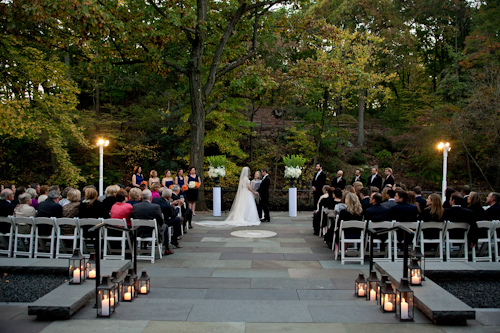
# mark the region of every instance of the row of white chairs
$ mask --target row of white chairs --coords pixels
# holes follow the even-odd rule
[[[85,230],[103,222],[108,225],[116,226],[127,229],[126,219],[105,219],[55,218],[33,217],[10,217],[0,217],[0,230],[8,230],[8,232],[0,232],[0,243],[4,249],[0,249],[0,254],[5,254],[9,257],[17,257],[21,256],[31,258],[70,258],[75,249],[80,248],[86,257],[91,256],[87,244],[93,244],[93,238],[87,237]],[[98,235],[100,241],[104,240],[103,253],[103,259],[116,259],[125,260],[126,250],[132,248],[129,232],[123,232],[119,235],[107,228],[101,228]],[[143,242],[150,246],[151,254],[144,254],[148,249],[140,251],[137,258],[141,260],[150,260],[154,262],[156,249],[162,259],[162,244],[159,231],[155,220],[148,220],[132,219],[132,227],[143,226],[152,228],[151,236],[137,237],[138,246],[139,250]],[[50,234],[46,235],[39,234],[40,226],[50,227]],[[121,249],[113,249],[110,242],[119,242]],[[168,232],[169,242],[173,230],[169,227]],[[70,242],[71,246],[67,247]]]
[[[381,222],[361,221],[338,221],[338,215],[334,216],[332,223],[334,230],[339,229],[339,242],[334,238],[332,249],[335,253],[335,257],[337,261],[339,252],[342,264],[348,261],[364,263],[366,251],[369,247],[369,236],[367,232],[368,227],[377,230],[388,229],[400,225],[407,227],[415,232],[412,242],[412,248],[419,244],[423,252],[430,245],[434,245],[436,251],[434,256],[430,256],[429,250],[425,254],[427,261],[434,261],[443,262],[446,254],[446,262],[457,261],[467,262],[469,255],[467,236],[469,229],[469,223],[449,222],[425,222],[421,221],[415,222],[408,222],[386,221]],[[477,221],[480,236],[476,247],[472,248],[472,261],[500,261],[500,221]],[[374,259],[378,261],[402,261],[398,244],[397,230],[386,233],[387,239],[383,241],[386,248],[384,257]],[[345,229],[359,229],[359,237],[354,239],[345,237]],[[355,256],[347,256],[348,245],[355,248]],[[373,243],[379,247],[383,242],[379,239],[374,238]],[[430,238],[428,231],[433,230],[437,237]],[[461,237],[456,235],[455,231],[460,231]]]

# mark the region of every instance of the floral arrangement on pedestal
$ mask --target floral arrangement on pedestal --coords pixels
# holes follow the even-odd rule
[[[304,163],[306,162],[306,158],[305,158],[300,155],[286,155],[288,156],[283,156],[283,163],[285,164],[285,168],[284,177],[290,180],[292,184],[294,180],[296,180],[301,176]]]
[[[227,161],[225,155],[218,155],[214,156],[210,156],[208,157],[207,158],[209,165],[208,176],[213,179],[214,179],[217,187],[220,182],[219,178],[222,178],[226,176],[226,169],[225,169]]]

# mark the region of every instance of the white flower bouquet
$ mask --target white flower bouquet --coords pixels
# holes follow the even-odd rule
[[[211,178],[221,178],[226,176],[226,174],[225,167],[223,166],[217,167],[209,166],[208,175]]]
[[[285,170],[284,177],[287,178],[294,179],[298,179],[300,176],[302,172],[301,170],[303,169],[302,165],[306,162],[306,159],[299,155],[289,155],[283,157],[283,161],[285,165]]]
[[[211,178],[222,178],[226,176],[226,172],[225,167],[227,161],[226,160],[226,156],[222,155],[219,155],[215,156],[211,156],[207,157],[209,164],[208,176]]]
[[[196,182],[194,181],[189,181],[188,183],[188,187],[189,189],[193,189],[196,188]]]
[[[302,172],[301,169],[303,168],[296,166],[298,167],[293,167],[285,166],[285,170],[284,177],[287,178],[291,178],[298,179],[300,176]]]

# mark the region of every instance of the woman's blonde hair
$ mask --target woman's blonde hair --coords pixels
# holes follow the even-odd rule
[[[469,196],[471,199],[471,201],[469,205],[467,206],[471,206],[477,203],[479,203],[481,206],[482,199],[481,201],[481,197],[479,193],[472,191],[474,192],[470,192]]]
[[[436,214],[438,217],[438,219],[441,219],[444,213],[444,209],[442,203],[441,197],[440,195],[436,193],[432,193],[429,197],[431,200],[431,207],[430,211],[431,215]]]
[[[142,191],[138,188],[132,188],[129,193],[129,201],[140,201],[141,197],[141,195]]]
[[[121,189],[120,188],[118,185],[111,185],[106,188],[105,193],[107,197],[115,197],[117,192]]]
[[[158,190],[160,187],[161,186],[157,183],[153,183],[151,186],[150,190],[153,191],[158,191]]]
[[[352,186],[354,187],[355,193],[359,193],[363,187],[363,183],[358,181],[356,182],[354,182]]]
[[[150,174],[150,178],[153,178],[158,176],[157,171],[155,170],[151,170]]]
[[[89,201],[89,206],[90,206],[97,200],[98,196],[96,189],[89,187],[85,189],[85,200],[88,201]]]
[[[385,187],[382,191],[382,200],[384,201],[389,200],[390,197],[389,197],[387,193],[389,190],[389,188]]]
[[[67,199],[72,202],[76,202],[80,201],[81,197],[81,192],[77,189],[72,189],[68,192],[67,197]]]
[[[357,196],[353,193],[348,192],[345,197],[345,203],[347,206],[346,210],[350,213],[354,215],[361,215],[363,210],[360,202]]]
[[[416,206],[418,210],[419,214],[421,212],[420,207],[416,200],[416,195],[414,191],[408,191],[408,203],[409,203]]]

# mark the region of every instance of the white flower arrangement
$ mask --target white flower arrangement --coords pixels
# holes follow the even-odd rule
[[[209,168],[208,172],[208,176],[211,178],[221,178],[226,176],[226,171],[224,166],[214,167],[210,165]]]
[[[196,186],[196,182],[194,181],[189,181],[188,184],[188,188],[190,189],[194,189]]]
[[[285,166],[285,171],[284,176],[285,178],[289,178],[298,179],[300,176],[302,172],[301,169],[303,168],[296,166],[297,167],[293,167]]]

